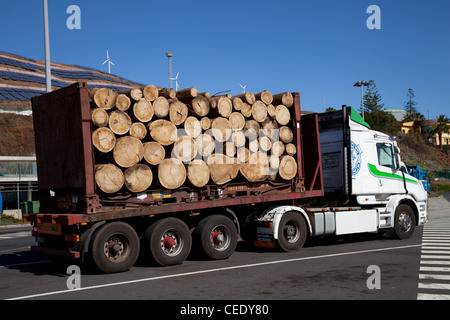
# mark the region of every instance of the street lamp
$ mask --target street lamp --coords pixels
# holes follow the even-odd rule
[[[50,92],[52,90],[51,83],[51,76],[50,55],[50,51],[49,36],[48,15],[48,5],[47,0],[43,0],[44,22],[44,31],[45,53],[45,61],[46,83],[46,92]]]
[[[361,103],[362,117],[364,120],[364,113],[363,96],[363,87],[369,85],[369,83],[365,81],[359,81],[354,84],[354,87],[361,87]]]

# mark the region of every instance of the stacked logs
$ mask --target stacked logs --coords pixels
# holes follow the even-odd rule
[[[124,91],[114,92],[107,88],[95,88],[90,91],[92,130],[92,141],[95,148],[95,179],[98,186],[104,193],[114,193],[122,189],[124,184],[130,192],[141,192],[152,188],[162,187],[168,189],[176,189],[183,185],[202,187],[209,183],[220,185],[243,178],[250,182],[259,182],[268,179],[292,180],[297,173],[297,164],[295,159],[296,147],[292,142],[294,137],[291,127],[293,98],[289,92],[272,95],[268,90],[255,94],[248,92],[234,96],[228,95],[212,96],[207,92],[199,93],[195,87],[176,91],[150,85]]]

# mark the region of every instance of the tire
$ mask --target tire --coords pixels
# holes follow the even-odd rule
[[[288,252],[297,251],[301,249],[304,244],[306,240],[307,234],[307,228],[305,220],[299,213],[291,212],[284,213],[281,219],[280,223],[278,227],[278,244],[280,248],[284,251]]]
[[[394,230],[394,236],[399,239],[405,239],[410,237],[414,232],[416,224],[416,219],[414,213],[412,209],[409,205],[405,204],[400,204],[397,208],[395,213]]]
[[[140,245],[139,238],[136,232],[129,224],[122,222],[111,222],[113,223],[108,223],[95,231],[91,243],[91,250],[92,258],[96,266],[102,271],[106,273],[113,273],[127,271],[134,265],[138,257],[140,249]]]
[[[190,232],[186,224],[182,221],[176,218],[166,218],[153,223],[147,230],[145,236],[145,243],[149,248],[152,257],[156,263],[162,266],[168,266],[180,264],[187,258],[190,252],[192,244],[192,240]]]
[[[203,253],[210,259],[215,260],[227,259],[234,253],[237,243],[237,233],[235,225],[228,217],[221,215],[213,215],[207,217],[200,221],[195,231],[196,242],[200,244]]]

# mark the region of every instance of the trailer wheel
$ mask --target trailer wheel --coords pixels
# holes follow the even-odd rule
[[[305,219],[295,212],[288,212],[282,215],[280,223],[278,227],[278,244],[283,251],[289,252],[296,251],[302,248],[306,240],[307,234],[307,228],[306,224]]]
[[[221,215],[213,215],[207,217],[200,221],[195,231],[195,236],[202,248],[205,255],[209,258],[214,260],[227,259],[233,254],[237,244],[237,233],[235,225],[228,217]]]
[[[145,240],[150,249],[151,254],[156,263],[162,266],[168,266],[180,264],[187,258],[190,252],[192,244],[192,240],[190,232],[186,224],[178,218],[166,218],[153,223],[147,230],[145,236]]]
[[[140,248],[139,238],[134,229],[126,223],[122,222],[113,222],[104,225],[95,232],[91,244],[91,251],[94,262],[99,269],[106,273],[112,273],[125,271],[129,270],[136,261],[138,257]]]
[[[405,239],[410,237],[414,232],[416,223],[416,219],[414,213],[412,209],[409,205],[405,204],[400,204],[397,208],[395,213],[394,228],[394,234],[396,238],[401,239]]]

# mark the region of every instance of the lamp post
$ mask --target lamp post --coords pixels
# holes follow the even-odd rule
[[[168,65],[169,81],[169,89],[173,88],[172,87],[172,67],[171,58],[173,57],[173,53],[167,52],[166,51],[166,55],[168,59]]]
[[[361,87],[361,103],[362,117],[364,120],[364,113],[363,96],[363,87],[369,85],[369,83],[365,81],[357,81],[354,85],[354,87]]]
[[[45,60],[46,82],[46,92],[50,92],[52,90],[51,81],[51,75],[50,54],[49,34],[48,15],[48,5],[47,0],[43,0],[44,20],[44,30],[45,52]]]

